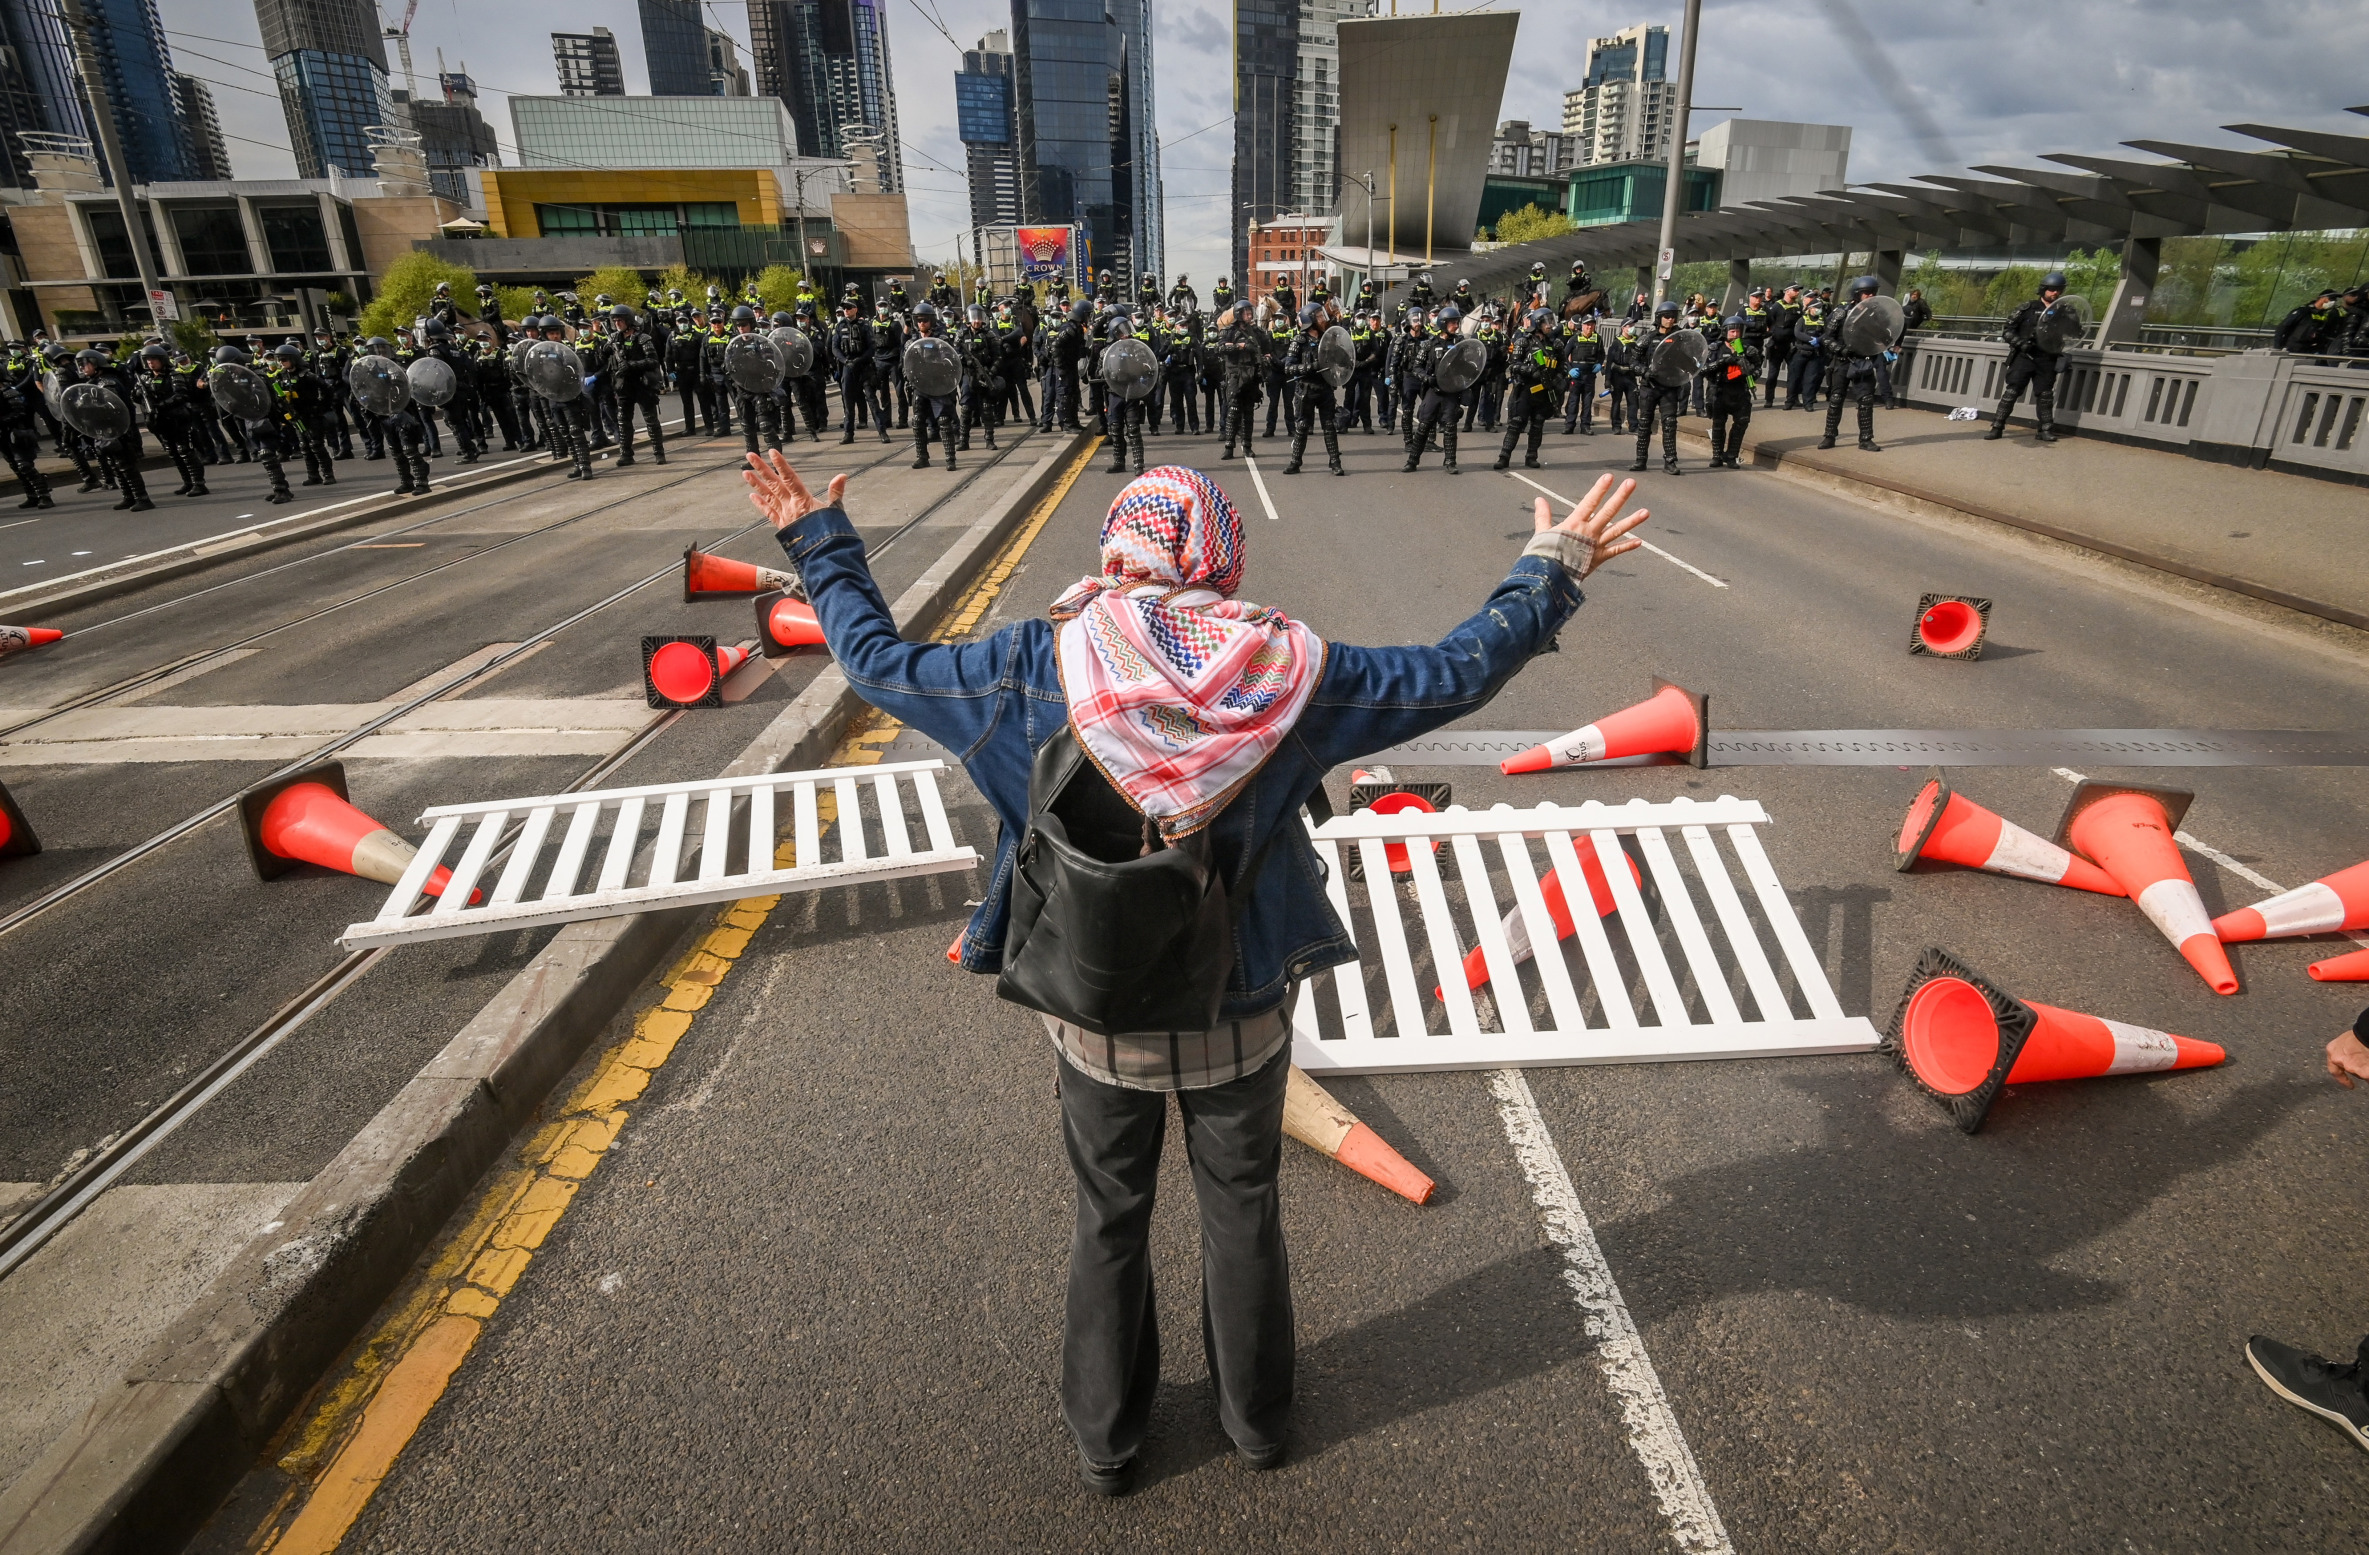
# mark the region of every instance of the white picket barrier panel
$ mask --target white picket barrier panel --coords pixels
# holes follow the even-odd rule
[[[431,830],[375,920],[349,926],[338,942],[351,949],[554,924],[681,906],[967,869],[979,862],[976,851],[954,840],[934,776],[945,763],[928,760],[696,781],[430,808],[419,817]],[[474,820],[447,888],[430,912],[413,913],[427,879]],[[479,906],[466,905],[513,815],[524,819],[506,863]],[[797,867],[776,868],[778,798],[788,791]],[[826,786],[834,797],[837,860],[822,860],[818,798]],[[732,806],[744,797],[750,809],[743,868],[731,867]],[[655,809],[656,829],[649,867],[639,884],[630,883],[647,816]],[[606,814],[611,820],[593,883],[579,888]],[[698,841],[696,873],[684,880],[685,842]],[[908,792],[924,836],[917,850],[906,806]]]
[[[1361,958],[1303,983],[1294,1011],[1294,1060],[1309,1073],[1371,1073],[1837,1053],[1872,1050],[1880,1038],[1869,1019],[1844,1015],[1755,831],[1769,819],[1758,802],[1725,796],[1715,800],[1512,808],[1342,815],[1311,829],[1333,907],[1360,949]],[[1569,882],[1583,881],[1577,846],[1598,847],[1617,910],[1603,921],[1582,905],[1571,942],[1556,942],[1539,881],[1547,868]],[[1536,1020],[1502,925],[1507,910],[1488,874],[1495,852],[1536,946],[1531,977],[1547,1004],[1546,1022]],[[1433,844],[1454,858],[1469,920],[1489,968],[1490,1019],[1460,971],[1469,939],[1452,907]],[[1664,926],[1683,954],[1675,969],[1629,869],[1619,838],[1634,834],[1659,896]],[[1377,956],[1388,997],[1389,1030],[1380,1029],[1368,998],[1366,962]],[[1639,1010],[1606,927],[1616,918],[1651,1014]],[[1714,836],[1723,830],[1760,916],[1750,914]],[[1411,953],[1401,894],[1411,878],[1422,944]],[[1407,844],[1412,875],[1392,877],[1383,851],[1388,843]],[[1348,881],[1342,850],[1355,846],[1363,859],[1364,881]],[[1691,880],[1681,869],[1666,833],[1675,830],[1696,870]],[[1764,932],[1793,976],[1790,997],[1771,961]],[[1706,900],[1725,947],[1715,948],[1697,899]],[[1318,984],[1330,981],[1334,1021],[1323,1021]],[[1746,1015],[1731,984],[1739,973],[1754,1013]]]

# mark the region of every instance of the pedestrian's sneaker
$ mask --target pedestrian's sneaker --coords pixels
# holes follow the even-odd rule
[[[2270,1389],[2284,1399],[2339,1426],[2355,1444],[2369,1451],[2369,1389],[2365,1389],[2359,1363],[2335,1364],[2266,1336],[2257,1335],[2248,1340],[2244,1352],[2254,1371]]]

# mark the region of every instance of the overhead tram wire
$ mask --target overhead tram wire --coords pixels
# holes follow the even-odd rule
[[[216,1058],[176,1094],[108,1142],[14,1220],[0,1228],[0,1278],[4,1278],[58,1234],[128,1170],[281,1043],[360,980],[363,975],[397,947],[389,945],[352,952]],[[682,709],[668,709],[648,721],[626,745],[595,764],[558,792],[583,793],[626,765],[685,715]],[[1025,439],[1015,439],[881,541],[866,548],[867,560],[878,556],[953,501]],[[488,860],[489,867],[506,861],[525,825],[523,819],[506,827]],[[643,587],[675,571],[672,565],[634,588]],[[717,544],[758,527],[752,523]],[[428,909],[424,900],[413,907],[414,914]],[[875,468],[891,454],[863,468]]]

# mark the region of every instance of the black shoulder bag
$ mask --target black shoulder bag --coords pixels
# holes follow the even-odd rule
[[[1012,873],[1009,927],[997,995],[1101,1036],[1202,1032],[1214,1026],[1234,958],[1234,930],[1240,916],[1212,854],[1207,827],[1173,845],[1104,778],[1066,725],[1035,754],[1030,781],[1030,815]],[[1244,877],[1245,902],[1280,828],[1253,857]]]

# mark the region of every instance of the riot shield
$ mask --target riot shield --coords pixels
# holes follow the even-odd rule
[[[132,415],[121,398],[107,384],[85,381],[67,383],[60,396],[59,413],[72,430],[96,442],[109,443],[123,436],[132,429]]]
[[[769,337],[781,355],[784,366],[784,376],[791,378],[804,376],[812,370],[814,363],[814,350],[811,338],[802,331],[793,327],[784,326],[771,330]]]
[[[208,383],[218,412],[245,421],[264,420],[272,415],[272,393],[260,374],[241,364],[224,364],[213,367],[208,374]]]
[[[585,391],[581,358],[572,347],[562,342],[545,340],[529,343],[522,356],[520,372],[530,391],[542,399],[555,404],[570,403],[581,398]]]
[[[938,335],[917,337],[906,346],[902,360],[904,371],[911,393],[926,398],[939,398],[953,395],[961,382],[961,359],[950,342]]]
[[[1337,324],[1327,329],[1319,339],[1316,360],[1317,372],[1329,386],[1336,390],[1345,387],[1356,370],[1356,352],[1349,330]]]
[[[1894,297],[1873,294],[1852,305],[1840,323],[1839,334],[1845,351],[1855,356],[1872,357],[1891,349],[1903,334],[1904,318],[1902,307]]]
[[[1459,392],[1477,383],[1486,369],[1488,359],[1487,346],[1476,338],[1467,337],[1458,340],[1439,360],[1434,377],[1435,385],[1444,392]]]
[[[1130,337],[1114,341],[1104,350],[1100,362],[1100,375],[1114,396],[1126,402],[1144,399],[1152,393],[1158,381],[1159,369],[1155,355],[1144,341]]]
[[[770,395],[779,385],[783,375],[782,353],[771,339],[759,333],[734,334],[727,343],[723,354],[726,375],[739,392],[752,395]]]
[[[390,358],[376,355],[358,356],[349,367],[348,384],[358,407],[365,415],[386,416],[398,414],[410,404],[410,385],[403,369]]]
[[[2087,297],[2069,293],[2060,296],[2056,303],[2045,309],[2037,323],[2035,331],[2036,342],[2043,351],[2056,354],[2080,343],[2088,328],[2091,310]]]
[[[458,392],[458,381],[449,364],[436,357],[420,357],[410,364],[407,377],[413,400],[420,405],[433,408],[447,405]]]
[[[1647,367],[1648,376],[1659,386],[1671,388],[1683,387],[1702,366],[1708,353],[1707,343],[1700,332],[1692,329],[1678,329],[1653,344]]]

